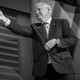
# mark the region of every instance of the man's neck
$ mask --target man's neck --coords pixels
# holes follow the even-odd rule
[[[49,23],[50,24],[52,17],[50,17],[42,21],[42,23]]]
[[[52,18],[51,16],[49,19],[48,18],[46,22],[50,24]]]

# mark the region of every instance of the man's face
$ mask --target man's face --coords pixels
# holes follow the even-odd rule
[[[36,10],[35,8],[36,17],[39,21],[43,21],[49,14],[49,11],[47,7],[43,6],[37,6]]]

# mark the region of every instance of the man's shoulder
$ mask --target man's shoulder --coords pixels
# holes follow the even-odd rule
[[[69,21],[66,19],[54,19],[57,21]]]
[[[56,22],[61,22],[59,23],[68,22],[68,20],[66,19],[55,19]]]

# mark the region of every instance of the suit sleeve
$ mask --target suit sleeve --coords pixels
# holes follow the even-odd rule
[[[15,23],[12,19],[11,22],[6,28],[7,28],[13,32],[14,33],[18,35],[20,35],[24,37],[33,38],[33,34],[32,25],[30,26],[22,26],[18,24],[16,24],[16,21]]]
[[[72,47],[76,46],[78,41],[77,37],[76,36],[72,30],[69,25],[69,23],[65,18],[62,22],[62,36],[64,36],[60,39],[61,47],[61,48]]]

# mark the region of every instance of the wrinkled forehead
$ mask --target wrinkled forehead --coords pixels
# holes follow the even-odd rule
[[[50,9],[50,6],[46,3],[39,2],[41,3],[36,3],[35,5],[35,9],[38,8],[45,8],[49,7]]]

